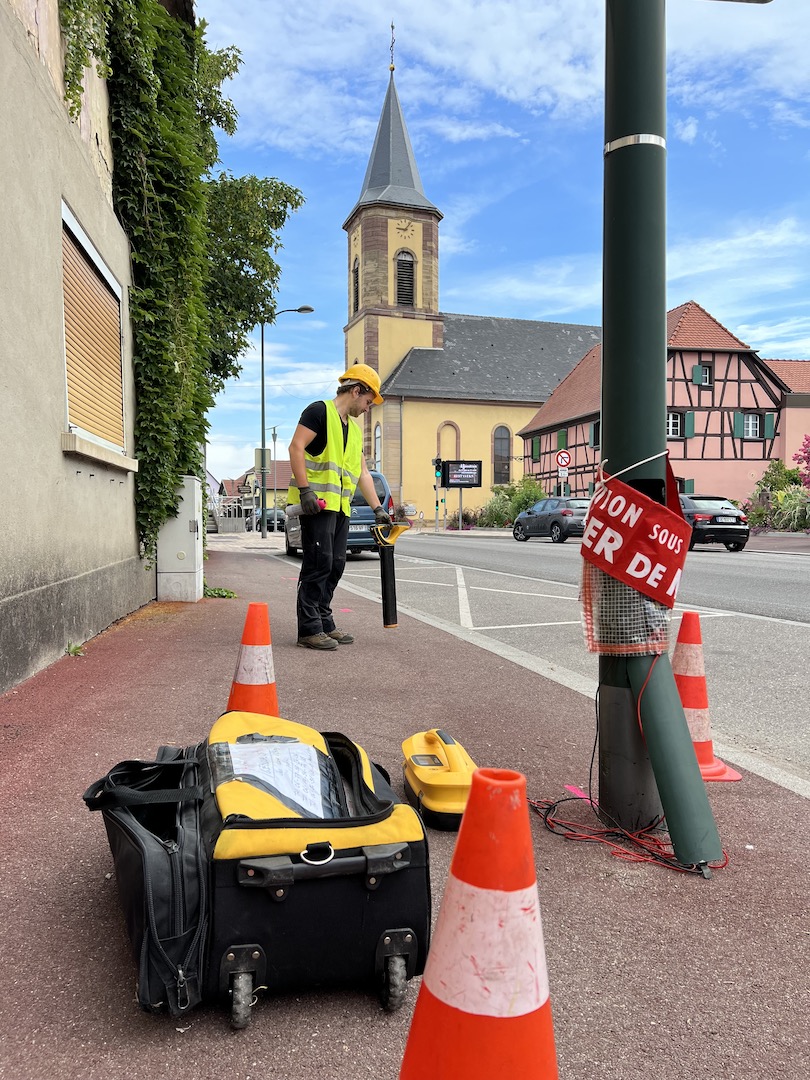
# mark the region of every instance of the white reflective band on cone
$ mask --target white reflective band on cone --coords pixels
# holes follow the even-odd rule
[[[537,887],[508,892],[479,888],[459,880],[450,874],[424,972],[424,983],[433,995],[447,1005],[468,1013],[500,1018],[524,1015],[539,1009],[550,998]]]
[[[272,649],[270,645],[246,645],[241,645],[234,682],[245,685],[271,683],[275,682]]]
[[[677,662],[673,668],[675,674],[690,677],[703,677],[705,673],[703,648],[702,644],[695,644],[680,642],[675,642],[678,654]]]

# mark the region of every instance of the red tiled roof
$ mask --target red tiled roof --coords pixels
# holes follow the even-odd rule
[[[596,345],[583,357],[569,374],[555,389],[533,418],[518,434],[522,435],[599,412],[601,404],[601,345]],[[667,313],[667,345],[669,349],[751,351],[750,347],[732,334],[693,300],[673,309]],[[782,379],[781,373],[774,367],[775,373]]]
[[[249,475],[252,481],[254,475],[259,485],[261,474],[252,469],[235,479],[224,479],[220,482],[225,495],[232,497],[242,494],[238,489],[246,484]],[[275,482],[277,490],[286,490],[289,486],[292,472],[289,460],[279,460],[275,464]],[[267,488],[272,491],[274,479],[274,466],[271,461],[267,475]]]
[[[788,386],[791,392],[798,393],[810,393],[810,360],[764,360],[763,363],[783,382]]]
[[[693,300],[669,311],[667,315],[667,343],[670,348],[679,349],[711,349],[751,351],[749,346],[736,337]]]

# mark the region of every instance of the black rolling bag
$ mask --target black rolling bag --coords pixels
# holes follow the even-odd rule
[[[364,750],[342,734],[325,733],[277,718],[234,712],[225,714],[210,732],[208,752],[216,799],[223,821],[212,852],[206,996],[230,997],[233,1026],[247,1024],[251,996],[258,987],[272,991],[339,985],[376,987],[384,1007],[391,1012],[403,1002],[407,980],[424,970],[430,932],[430,895],[426,836],[419,814],[395,795],[381,769],[370,762]]]
[[[201,810],[209,787],[204,744],[185,751],[162,748],[157,761],[123,761],[87,790],[83,797],[88,809],[102,812],[115,867],[118,890],[138,974],[136,993],[140,1005],[148,1011],[166,1010],[178,1017],[201,1001],[207,924],[208,860],[202,837]]]
[[[256,992],[332,986],[364,986],[377,991],[384,1008],[392,1012],[403,1002],[408,979],[424,971],[430,931],[430,895],[427,843],[420,815],[395,795],[382,769],[371,762],[363,749],[343,735],[325,733],[278,718],[234,711],[219,718],[205,744],[182,751],[163,747],[156,762],[122,762],[84,794],[88,808],[102,810],[138,972],[138,1001],[150,1011],[164,1007],[177,1017],[204,999],[228,1002],[234,1027],[245,1027]]]

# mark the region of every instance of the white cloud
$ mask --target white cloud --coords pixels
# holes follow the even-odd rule
[[[675,133],[678,139],[689,144],[694,143],[698,132],[698,120],[694,116],[690,116],[682,120],[676,120],[674,125]]]

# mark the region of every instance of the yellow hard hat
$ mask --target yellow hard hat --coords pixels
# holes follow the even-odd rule
[[[373,404],[378,405],[383,403],[383,399],[380,394],[380,388],[381,384],[379,375],[371,366],[364,364],[354,364],[345,371],[338,379],[339,384],[348,381],[356,381],[365,384],[368,388],[374,392]]]

